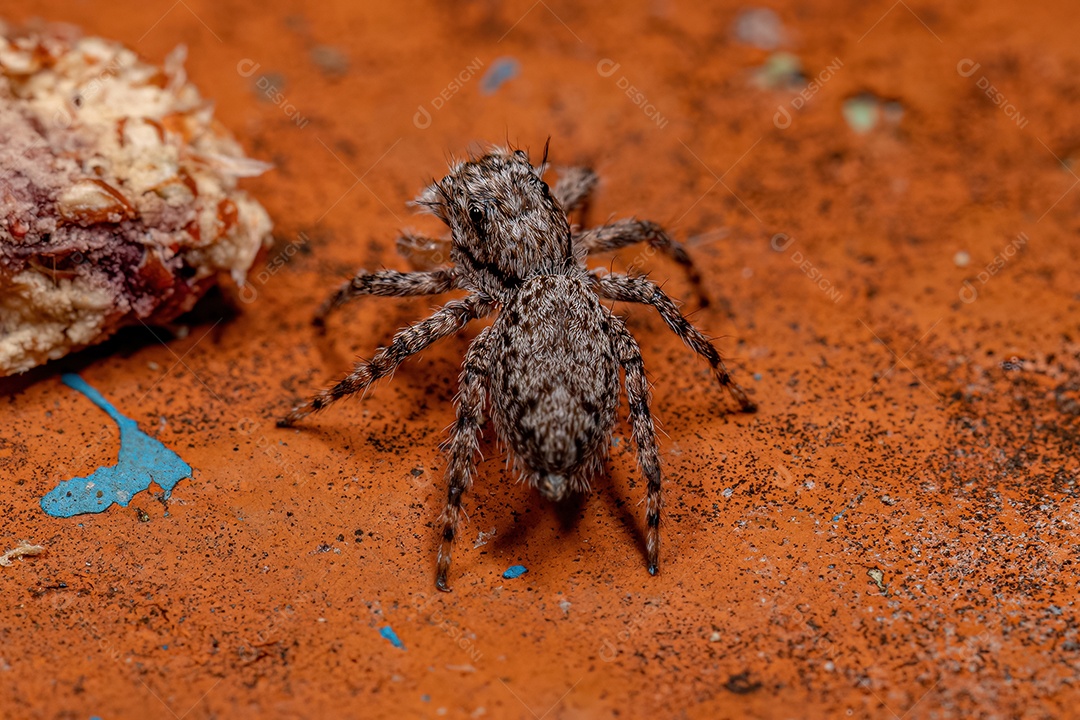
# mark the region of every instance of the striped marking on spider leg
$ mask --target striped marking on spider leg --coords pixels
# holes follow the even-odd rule
[[[739,405],[742,412],[753,412],[757,407],[748,397],[744,389],[733,381],[719,353],[708,339],[681,314],[674,302],[656,284],[645,278],[616,274],[602,275],[595,271],[589,275],[602,297],[625,302],[634,302],[653,306],[666,324],[690,348],[709,362],[720,385],[728,391]]]
[[[591,228],[579,233],[577,241],[590,252],[615,250],[644,241],[652,248],[666,255],[682,267],[702,308],[708,306],[709,300],[705,292],[701,276],[696,266],[683,245],[669,236],[659,224],[647,220],[623,219],[611,223],[607,225]]]
[[[672,301],[657,288],[657,292],[663,297],[667,307],[656,306],[671,329],[683,339],[685,343],[708,361],[720,386],[726,389],[739,405],[742,412],[755,412],[756,406],[747,396],[745,390],[732,379],[719,353],[708,339],[683,316],[679,312]]]
[[[708,339],[681,314],[671,300],[664,294],[660,288],[656,287],[654,298],[649,302],[658,310],[668,326],[692,349],[708,361],[719,384],[728,391],[739,405],[742,412],[755,412],[756,406],[747,396],[744,389],[733,381],[719,353]]]
[[[616,330],[620,349],[620,363],[623,368],[633,437],[638,450],[638,463],[647,482],[646,513],[646,540],[647,566],[650,574],[655,575],[659,570],[660,526],[662,504],[661,483],[661,472],[654,424],[649,406],[649,388],[639,346],[620,321]]]
[[[343,397],[362,391],[375,381],[391,374],[406,359],[441,339],[457,332],[470,320],[487,314],[493,306],[475,295],[461,300],[451,301],[427,319],[402,330],[395,335],[390,345],[379,349],[371,361],[360,361],[351,373],[331,388],[319,392],[307,402],[299,405],[277,423],[279,427],[288,427],[314,412],[321,410]]]
[[[451,592],[447,579],[452,560],[453,545],[456,539],[461,511],[461,497],[465,488],[457,487],[451,487],[449,491],[447,505],[442,515],[443,527],[437,561],[436,586],[438,590],[445,592]]]
[[[453,428],[449,449],[450,458],[447,470],[448,493],[447,502],[441,517],[442,530],[437,563],[436,586],[439,591],[450,592],[447,578],[451,563],[453,545],[457,537],[463,496],[471,487],[479,445],[481,415],[485,397],[483,379],[486,373],[482,360],[489,331],[485,329],[474,341],[467,355],[459,381],[459,391],[456,399],[457,409],[457,419]]]
[[[316,394],[307,402],[299,405],[277,423],[279,427],[289,427],[310,414],[320,411],[337,400],[363,390],[379,378],[389,375],[410,353],[403,351],[400,346],[393,344],[389,347],[380,349],[372,360],[359,363],[349,375],[333,386]]]
[[[701,276],[696,266],[683,245],[671,238],[661,226],[649,221],[639,221],[642,226],[642,232],[646,237],[649,245],[665,253],[673,260],[682,267],[692,287],[693,292],[697,296],[699,305],[703,308],[709,306],[709,299],[705,292]]]
[[[346,282],[320,306],[312,320],[313,325],[324,329],[327,316],[338,307],[359,296],[368,295],[398,297],[439,294],[454,289],[455,277],[451,269],[406,273],[390,270],[369,273],[361,270],[350,280]]]

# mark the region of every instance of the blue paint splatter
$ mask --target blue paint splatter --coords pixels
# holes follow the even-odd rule
[[[391,643],[395,647],[404,650],[405,648],[403,643],[390,626],[385,626],[380,631],[380,635]]]
[[[509,57],[504,57],[496,60],[481,79],[481,92],[485,95],[491,95],[498,91],[501,86],[518,75],[520,71],[520,64],[516,59]]]
[[[515,565],[508,568],[503,574],[504,579],[514,579],[520,577],[529,571],[525,566],[519,565]]]
[[[116,422],[120,432],[120,446],[118,464],[99,468],[89,476],[63,481],[41,500],[41,507],[48,514],[55,517],[71,517],[79,514],[103,512],[115,503],[125,508],[134,495],[149,488],[151,482],[156,482],[165,492],[166,497],[181,479],[191,477],[192,468],[161,443],[139,430],[136,422],[122,415],[99,393],[76,374],[66,374],[61,378],[65,384],[82,393]]]

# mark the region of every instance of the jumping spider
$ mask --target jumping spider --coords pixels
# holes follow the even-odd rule
[[[661,474],[647,381],[639,346],[623,322],[600,299],[651,304],[674,333],[711,364],[717,380],[747,413],[755,408],[742,388],[732,381],[717,350],[681,313],[660,287],[645,278],[585,269],[586,254],[646,242],[684,266],[700,295],[700,281],[684,248],[654,223],[629,219],[586,230],[571,227],[567,215],[583,206],[598,179],[590,169],[565,170],[552,190],[541,178],[547,167],[547,146],[539,166],[532,165],[526,151],[500,148],[452,166],[449,175],[427,187],[414,203],[450,227],[450,266],[414,272],[359,272],[324,303],[314,321],[321,326],[328,312],[359,295],[405,296],[434,295],[461,288],[470,292],[466,298],[450,301],[426,320],[403,329],[369,361],[360,361],[345,379],[295,408],[277,424],[287,427],[339,399],[364,390],[377,379],[391,375],[404,359],[461,330],[468,322],[500,311],[491,325],[480,332],[467,349],[455,402],[457,419],[448,444],[448,493],[436,574],[437,589],[448,591],[447,578],[464,493],[472,486],[483,407],[488,403],[498,436],[508,448],[517,473],[548,500],[559,501],[571,494],[589,492],[589,479],[599,471],[607,455],[619,400],[619,368],[623,370],[637,460],[647,481],[647,561],[650,574],[658,573]],[[445,248],[445,241],[406,236],[398,240],[399,249]]]

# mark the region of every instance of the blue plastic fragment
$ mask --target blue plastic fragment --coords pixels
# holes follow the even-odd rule
[[[395,647],[404,650],[405,648],[403,643],[390,626],[385,626],[380,631],[380,635],[391,643]]]
[[[157,440],[143,433],[134,421],[122,415],[99,393],[76,374],[64,374],[62,380],[65,384],[82,393],[116,422],[120,433],[119,459],[116,465],[99,468],[89,476],[63,481],[41,499],[41,507],[48,514],[55,517],[71,517],[79,514],[103,512],[114,503],[126,508],[134,495],[149,488],[152,482],[157,483],[164,491],[166,498],[181,479],[191,477],[192,468],[177,455]]]
[[[514,579],[520,577],[529,571],[524,565],[513,565],[502,574],[505,579]]]
[[[520,64],[516,59],[509,57],[503,57],[497,59],[488,70],[481,80],[481,92],[485,95],[491,95],[498,91],[501,86],[518,75],[520,70]]]

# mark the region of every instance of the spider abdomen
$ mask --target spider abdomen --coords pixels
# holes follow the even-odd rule
[[[597,297],[582,278],[571,275],[541,275],[529,279],[505,306],[491,328],[491,367],[488,383],[493,418],[499,435],[512,454],[518,471],[548,499],[560,500],[571,492],[587,492],[589,479],[606,456],[619,398],[619,371],[610,339],[609,320]]]

